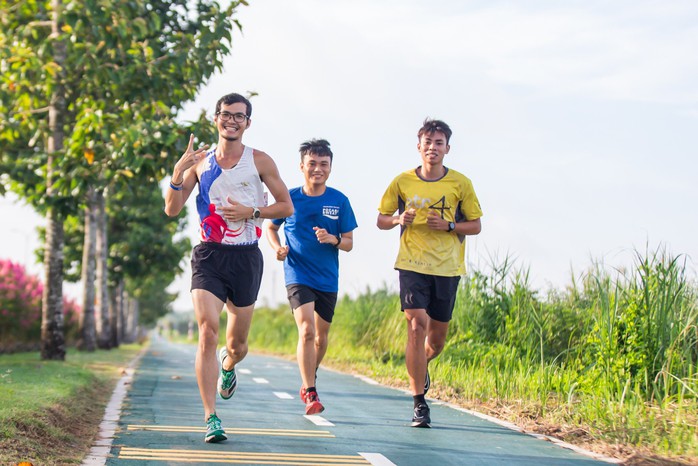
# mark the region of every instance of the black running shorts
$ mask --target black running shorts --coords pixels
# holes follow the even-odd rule
[[[337,292],[332,292],[320,291],[307,286],[299,284],[287,285],[287,296],[292,310],[296,309],[302,305],[307,303],[314,302],[315,304],[314,308],[316,313],[324,320],[330,323],[332,322],[337,299]]]
[[[263,256],[257,244],[240,246],[234,246],[208,242],[203,242],[194,247],[191,260],[192,275],[191,290],[202,289],[210,292],[223,302],[229,300],[237,307],[245,307],[255,303],[258,296],[263,270]]]
[[[430,318],[440,322],[449,322],[452,317],[460,276],[446,277],[423,274],[411,271],[399,270],[399,278],[401,306],[402,310],[409,309],[425,309]]]

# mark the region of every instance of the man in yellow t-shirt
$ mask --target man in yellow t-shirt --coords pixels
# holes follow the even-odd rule
[[[444,166],[443,159],[450,149],[449,142],[452,132],[444,121],[427,119],[418,132],[417,148],[421,156],[421,165],[398,175],[390,184],[381,200],[377,222],[378,229],[389,230],[400,224],[400,246],[394,268],[399,272],[401,306],[408,323],[408,340],[406,350],[406,363],[414,402],[413,427],[430,427],[430,410],[424,398],[431,382],[428,372],[428,362],[438,356],[443,350],[453,310],[460,277],[464,272],[465,236],[480,234],[482,211],[471,182],[466,176]]]

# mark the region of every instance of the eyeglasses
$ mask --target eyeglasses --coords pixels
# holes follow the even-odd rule
[[[233,121],[237,123],[241,123],[245,122],[245,120],[249,118],[246,114],[242,113],[231,113],[225,111],[221,112],[217,112],[216,115],[219,116],[222,121],[229,121],[232,116]]]

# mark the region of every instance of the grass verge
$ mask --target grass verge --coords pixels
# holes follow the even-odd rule
[[[54,465],[79,464],[90,448],[96,436],[105,408],[114,388],[124,369],[141,349],[142,345],[123,345],[117,349],[87,353],[69,349],[65,361],[41,361],[38,353],[19,353],[0,356],[0,463],[13,465],[23,461],[38,465]]]

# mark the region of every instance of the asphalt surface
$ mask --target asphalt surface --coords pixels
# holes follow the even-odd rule
[[[495,466],[535,465],[576,466],[607,465],[607,463],[553,443],[521,433],[434,400],[430,400],[432,429],[411,428],[412,400],[406,392],[381,386],[367,379],[321,369],[318,373],[318,392],[326,410],[318,416],[306,417],[298,393],[300,378],[296,364],[287,360],[251,354],[238,366],[238,390],[230,400],[217,399],[217,411],[229,440],[215,444],[204,443],[204,416],[194,372],[195,345],[173,344],[157,337],[140,360],[126,393],[104,461],[108,465],[223,464],[272,465],[364,465],[385,466],[480,465]]]

